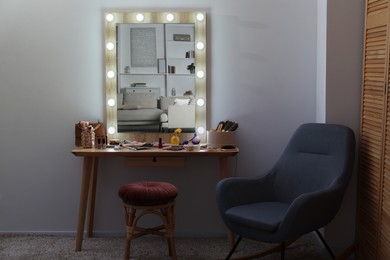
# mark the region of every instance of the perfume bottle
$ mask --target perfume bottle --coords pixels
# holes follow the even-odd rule
[[[194,135],[192,139],[191,140],[192,144],[197,145],[199,144],[201,140],[200,139],[198,135],[196,134],[198,133],[194,133]]]
[[[180,140],[179,135],[182,131],[182,129],[181,128],[177,128],[174,133],[171,137],[170,139],[170,143],[173,145],[178,145],[180,144]]]
[[[172,136],[170,140],[170,143],[173,145],[178,145],[180,144],[180,140],[177,134],[176,134],[172,135]]]

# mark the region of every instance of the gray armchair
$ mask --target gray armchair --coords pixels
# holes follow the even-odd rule
[[[227,258],[230,259],[242,237],[267,243],[280,243],[281,259],[284,259],[285,242],[310,232],[315,231],[333,258],[333,254],[318,230],[328,224],[335,216],[339,209],[348,183],[352,174],[355,154],[355,138],[352,130],[344,126],[332,124],[309,123],[301,126],[297,129],[280,158],[272,169],[260,177],[248,178],[227,178],[219,182],[216,189],[218,209],[225,224],[238,238]]]

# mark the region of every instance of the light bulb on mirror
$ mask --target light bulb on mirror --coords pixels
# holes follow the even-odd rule
[[[111,107],[115,106],[115,100],[112,98],[110,98],[109,100],[108,98],[107,105]]]
[[[201,135],[205,133],[205,128],[201,126],[197,128],[197,133]]]
[[[106,46],[107,49],[109,50],[113,50],[114,48],[114,44],[112,42],[108,42]]]
[[[196,19],[199,21],[203,21],[204,19],[204,14],[203,13],[199,13],[196,15]]]
[[[114,19],[114,15],[112,14],[108,14],[106,15],[106,19],[108,22],[112,22]]]
[[[139,23],[140,22],[144,20],[144,15],[140,13],[136,15],[136,19]]]
[[[202,42],[198,42],[196,45],[196,46],[198,50],[202,50],[204,47],[204,43]]]
[[[114,71],[108,71],[107,73],[107,77],[111,79],[115,77],[115,75]]]
[[[112,126],[108,128],[108,132],[109,134],[113,134],[117,131],[115,131],[115,127]]]
[[[174,20],[174,15],[170,13],[169,14],[168,13],[166,17],[167,21],[169,21],[170,22]]]
[[[201,69],[200,71],[198,71],[196,75],[197,75],[198,78],[202,78],[206,75],[205,74]]]
[[[203,106],[205,103],[204,99],[200,98],[199,99],[198,98],[196,102],[199,107]]]

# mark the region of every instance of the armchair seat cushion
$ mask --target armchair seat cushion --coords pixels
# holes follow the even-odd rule
[[[265,230],[271,232],[275,232],[281,222],[284,218],[290,204],[278,202],[261,202],[259,203],[248,204],[232,207],[226,211],[226,217],[229,221],[254,228],[259,229]]]

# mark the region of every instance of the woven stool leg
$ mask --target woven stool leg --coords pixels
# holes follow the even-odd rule
[[[169,254],[172,258],[172,259],[176,259],[177,258],[176,253],[174,236],[175,222],[175,205],[174,203],[168,207],[164,215],[166,219],[166,234],[168,242]]]
[[[124,259],[129,259],[131,250],[131,241],[136,238],[148,234],[153,234],[163,236],[167,238],[169,254],[174,260],[178,259],[177,258],[174,239],[175,219],[175,205],[173,201],[164,205],[159,205],[147,207],[141,206],[136,206],[127,204],[123,204],[124,214],[125,212],[126,231],[126,235],[125,250]],[[142,216],[148,214],[155,214],[162,218],[163,225],[148,229],[139,227],[137,227],[137,222]],[[165,229],[165,232],[158,231],[161,229]],[[137,210],[140,210],[140,212],[137,217]]]
[[[135,231],[134,223],[136,211],[134,208],[131,208],[124,206],[125,215],[126,227],[126,235],[125,248],[125,252],[124,259],[129,259],[130,257],[131,240],[133,239],[134,229]]]

